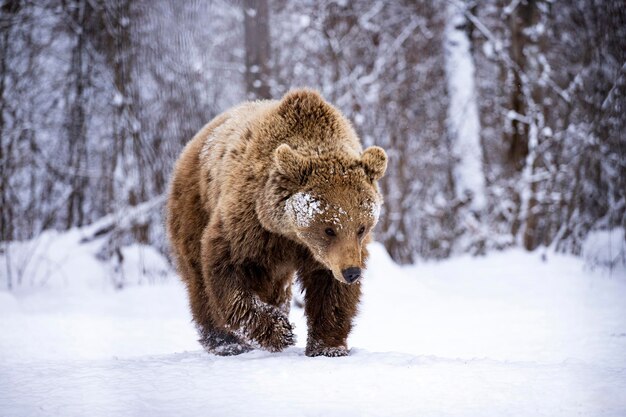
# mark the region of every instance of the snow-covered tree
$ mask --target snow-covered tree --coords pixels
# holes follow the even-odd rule
[[[590,232],[626,229],[625,97],[626,93],[626,9],[617,2],[532,0],[369,1],[213,1],[209,2],[76,0],[28,1],[6,0],[0,4],[0,241],[27,240],[47,229],[69,229],[108,219],[97,232],[106,237],[101,256],[110,258],[131,242],[144,242],[166,251],[160,209],[173,163],[186,142],[214,115],[247,98],[279,97],[292,87],[307,85],[318,89],[352,120],[366,147],[377,143],[389,153],[389,169],[381,184],[386,202],[376,234],[397,261],[407,262],[468,252],[475,254],[516,244],[531,249],[546,246],[578,254]]]

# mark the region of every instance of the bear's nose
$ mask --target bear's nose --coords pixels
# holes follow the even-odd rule
[[[352,267],[345,269],[341,272],[344,278],[348,283],[352,283],[358,279],[360,277],[361,273],[361,269],[357,267]]]

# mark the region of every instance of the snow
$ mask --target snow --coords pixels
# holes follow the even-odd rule
[[[324,212],[320,201],[312,196],[311,194],[303,192],[299,192],[288,198],[285,204],[285,209],[289,215],[293,216],[297,225],[300,227],[307,227],[316,216]]]
[[[162,282],[171,274],[171,267],[156,249],[148,245],[133,244],[119,249],[124,260],[121,265],[113,259],[107,262],[102,262],[97,258],[103,242],[98,239],[82,243],[84,238],[90,238],[98,228],[98,224],[105,224],[110,219],[106,217],[99,222],[82,229],[75,228],[63,233],[52,230],[43,233],[35,239],[28,241],[11,243],[7,250],[9,257],[0,253],[0,262],[3,266],[0,277],[0,289],[7,289],[6,276],[10,273],[14,286],[18,287],[18,292],[26,288],[68,289],[100,289],[109,287],[113,284],[122,286]]]
[[[371,217],[376,221],[378,221],[380,215],[381,209],[381,205],[379,201],[369,201],[365,203],[364,208],[370,217]]]
[[[624,229],[618,227],[610,230],[596,230],[589,233],[584,241],[582,249],[582,254],[586,264],[593,267],[598,266],[612,269],[621,265],[626,265],[626,238]]]
[[[100,263],[69,234],[49,235],[47,246],[60,255],[64,249],[73,255],[74,267],[41,283],[37,280],[18,291],[0,293],[0,416],[109,416],[113,415],[188,416],[375,416],[618,416],[626,414],[626,275],[623,270],[609,275],[585,268],[582,259],[549,253],[529,253],[516,249],[479,258],[464,257],[406,267],[395,265],[380,244],[372,244],[369,268],[361,284],[364,292],[360,314],[350,339],[351,355],[345,358],[305,357],[306,327],[302,309],[293,306],[290,319],[295,322],[298,344],[281,353],[255,351],[234,357],[214,357],[201,350],[188,309],[184,286],[171,274],[148,285],[139,285],[141,267],[127,267],[128,286],[120,291],[113,290],[107,264]],[[146,263],[159,265],[157,259],[150,254]]]

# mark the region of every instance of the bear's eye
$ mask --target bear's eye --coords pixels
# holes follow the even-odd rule
[[[358,230],[357,232],[358,236],[362,236],[365,231],[365,226],[361,226]]]
[[[328,236],[333,237],[337,236],[336,235],[335,231],[331,228],[326,228],[325,230],[325,234]]]

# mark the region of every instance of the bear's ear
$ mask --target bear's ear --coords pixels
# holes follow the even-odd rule
[[[282,144],[274,151],[274,159],[278,172],[288,179],[301,185],[305,183],[308,176],[311,170],[311,166],[310,162],[287,144]]]
[[[384,150],[377,146],[371,146],[364,151],[361,156],[361,164],[365,172],[370,178],[373,181],[380,179],[385,173],[387,166],[387,156]]]
[[[279,114],[285,118],[292,119],[297,121],[309,117],[326,114],[325,113],[327,106],[319,92],[315,90],[307,88],[302,88],[289,91],[288,93],[284,95],[280,102],[278,110]]]

